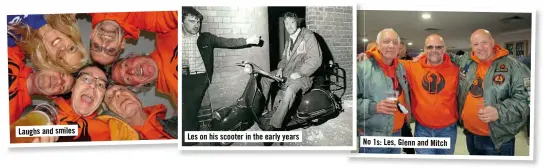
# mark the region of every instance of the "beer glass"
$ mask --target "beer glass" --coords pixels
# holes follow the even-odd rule
[[[10,126],[10,143],[31,143],[34,139],[40,136],[26,137],[16,137],[17,130],[16,127],[19,126],[36,126],[55,125],[57,124],[56,120],[58,113],[55,107],[47,103],[43,103],[37,105],[34,109],[25,115],[20,118],[12,124]]]

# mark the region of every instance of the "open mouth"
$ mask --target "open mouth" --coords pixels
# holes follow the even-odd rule
[[[83,94],[81,97],[81,101],[85,104],[89,106],[93,104],[94,100],[94,96],[87,94]]]
[[[52,43],[52,46],[55,46],[59,43],[61,39],[57,37]]]

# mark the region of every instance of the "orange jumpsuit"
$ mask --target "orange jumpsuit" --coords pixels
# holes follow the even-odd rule
[[[69,100],[66,100],[62,98],[58,98],[53,101],[57,104],[58,110],[57,125],[78,125],[78,136],[63,136],[59,137],[59,142],[84,141],[99,141],[122,140],[138,140],[139,138],[138,133],[134,130],[127,124],[120,120],[112,116],[106,115],[100,115],[96,112],[88,116],[82,116],[74,112]]]
[[[143,139],[151,140],[162,139],[175,139],[167,133],[165,132],[163,127],[159,121],[164,119],[166,115],[167,109],[163,104],[159,104],[157,105],[146,107],[144,108],[144,112],[148,114],[149,115],[144,124],[144,125],[137,126],[133,126],[140,134],[141,135]]]
[[[27,106],[31,105],[32,101],[28,90],[26,85],[27,79],[33,71],[30,67],[26,66],[24,62],[24,55],[18,46],[13,47],[8,47],[8,70],[9,92],[9,109],[10,125],[18,119],[19,119],[24,110]]]
[[[138,39],[140,30],[143,30],[156,33],[155,46],[155,50],[150,55],[156,62],[159,68],[159,72],[156,87],[157,91],[169,95],[177,106],[178,88],[178,24],[178,18],[177,11],[162,11],[160,12],[130,12],[108,13],[99,13],[91,14],[92,18],[92,26],[93,28],[100,22],[104,20],[115,20],[125,31],[124,38],[129,38]]]

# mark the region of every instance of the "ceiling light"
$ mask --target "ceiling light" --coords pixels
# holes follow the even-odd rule
[[[408,45],[411,46],[412,44],[412,42],[409,42]]]
[[[364,42],[368,42],[368,39],[367,38],[363,38],[362,41]]]
[[[430,17],[432,16],[428,13],[424,13],[423,15],[422,13],[422,18],[427,20],[428,19],[432,18]]]

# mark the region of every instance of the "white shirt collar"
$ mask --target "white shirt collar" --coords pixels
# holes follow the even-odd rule
[[[297,40],[296,39],[298,35],[301,31],[300,27],[299,29],[298,27],[296,31],[294,34],[290,35],[290,39],[291,38],[293,42]]]

